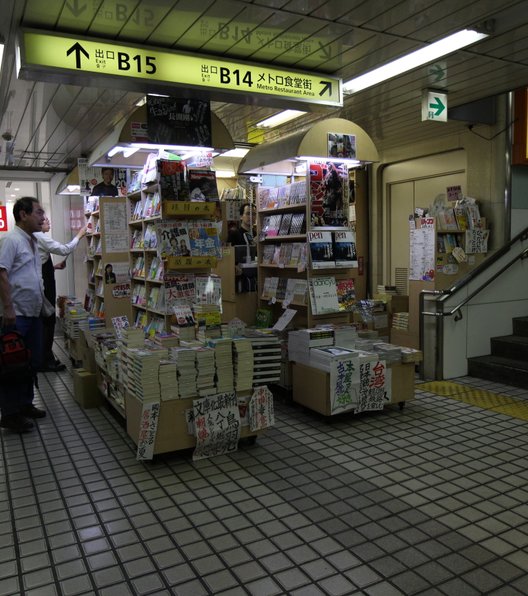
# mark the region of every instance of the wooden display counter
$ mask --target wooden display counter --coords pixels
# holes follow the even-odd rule
[[[160,401],[160,413],[158,421],[153,453],[158,454],[192,448],[196,445],[195,437],[188,434],[185,411],[193,407],[193,398]],[[127,432],[137,446],[138,442],[143,404],[139,399],[127,393],[125,397],[126,424]],[[248,426],[242,426],[241,431],[241,438],[257,438],[263,431],[251,432]]]
[[[292,364],[293,382],[293,401],[326,416],[332,415],[330,399],[330,374],[324,371],[295,362]],[[414,398],[415,363],[396,363],[390,365],[392,398],[390,404],[398,403],[402,408],[404,401]]]

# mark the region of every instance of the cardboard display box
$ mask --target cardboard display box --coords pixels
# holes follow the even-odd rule
[[[331,416],[330,391],[330,374],[324,371],[298,363],[293,363],[292,369],[293,373],[293,401],[326,416]],[[392,398],[391,404],[403,402],[414,397],[415,363],[396,363],[388,365],[392,372],[391,379]]]
[[[92,408],[102,406],[104,402],[104,397],[101,393],[98,387],[95,373],[80,368],[73,370],[74,392],[74,400],[84,408]]]

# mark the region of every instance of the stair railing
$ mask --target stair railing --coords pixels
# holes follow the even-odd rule
[[[463,317],[462,308],[483,290],[489,286],[506,271],[518,262],[528,258],[528,248],[524,248],[519,245],[528,239],[528,228],[526,228],[465,276],[459,280],[448,289],[440,290],[421,290],[419,298],[419,341],[420,349],[424,354],[425,342],[425,317],[435,317],[436,348],[434,362],[435,379],[444,378],[440,373],[444,367],[442,346],[444,341],[444,319],[454,315],[454,321],[460,321]],[[467,287],[472,281],[482,279],[478,286],[453,307],[448,310],[444,310],[445,302]],[[510,251],[514,252],[511,258],[495,272],[486,276],[492,266],[505,257]],[[429,302],[435,302],[435,311],[425,310],[425,302],[427,298]],[[419,377],[424,379],[424,360],[419,365]],[[512,250],[518,245],[518,251]]]

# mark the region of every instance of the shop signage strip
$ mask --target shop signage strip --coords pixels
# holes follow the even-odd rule
[[[36,74],[46,73],[95,75],[103,77],[120,77],[137,81],[172,84],[200,89],[267,96],[279,99],[333,106],[343,106],[341,79],[323,74],[304,73],[282,68],[236,62],[211,56],[198,56],[157,48],[145,48],[106,40],[28,30],[23,30],[19,39],[20,53],[19,75],[23,78],[35,78]]]

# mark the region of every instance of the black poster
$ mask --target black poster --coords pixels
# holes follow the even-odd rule
[[[148,130],[149,142],[159,144],[212,147],[211,122],[211,114],[209,101],[179,98],[147,96]]]

